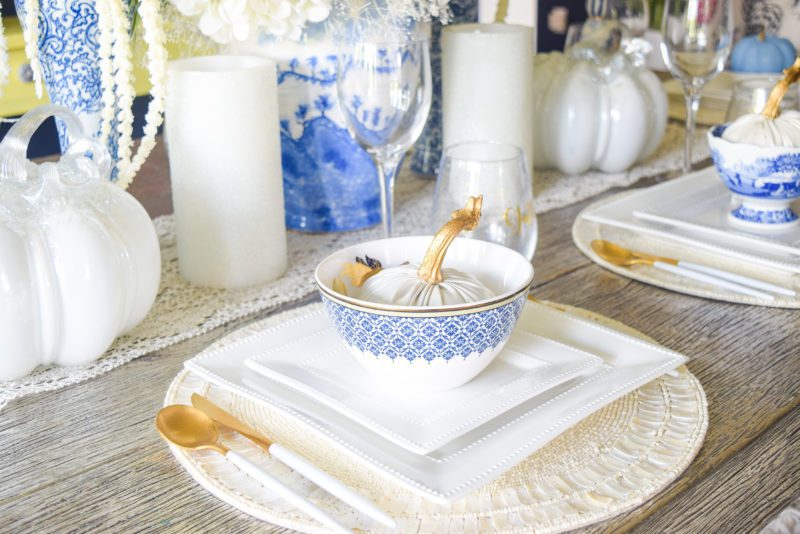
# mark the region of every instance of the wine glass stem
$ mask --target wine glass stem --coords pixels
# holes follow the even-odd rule
[[[383,156],[376,154],[374,156],[375,163],[378,170],[381,200],[382,220],[385,238],[392,237],[393,233],[394,188],[395,180],[402,154],[394,154],[387,156]]]
[[[694,139],[694,135],[696,122],[696,115],[699,105],[700,96],[698,88],[691,84],[687,84],[685,88],[686,112],[686,121],[684,149],[684,159],[683,172],[690,172],[692,165],[692,144]]]

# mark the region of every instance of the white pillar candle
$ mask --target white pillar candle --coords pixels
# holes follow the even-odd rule
[[[495,142],[516,145],[524,150],[531,177],[533,166],[533,29],[529,27],[503,24],[465,24],[445,27],[442,34],[443,139],[445,147],[468,141]]]
[[[241,287],[266,282],[282,275],[287,268],[287,255],[275,63],[268,59],[248,56],[209,56],[170,61],[168,72],[165,130],[170,167],[180,272],[184,278],[195,284],[223,288]]]

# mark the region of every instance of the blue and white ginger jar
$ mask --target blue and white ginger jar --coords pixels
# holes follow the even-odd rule
[[[381,223],[379,182],[376,168],[369,154],[356,143],[347,130],[338,105],[336,80],[337,64],[337,48],[321,23],[308,29],[306,42],[276,41],[262,35],[245,44],[232,46],[232,52],[254,53],[274,59],[278,67],[279,108],[286,221],[286,228],[309,232],[336,232],[358,230]]]

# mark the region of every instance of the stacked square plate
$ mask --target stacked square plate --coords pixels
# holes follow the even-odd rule
[[[578,421],[620,397],[686,362],[680,354],[538,303],[528,301],[517,326],[504,350],[480,376],[460,388],[435,394],[403,393],[376,382],[355,362],[331,326],[323,309],[315,305],[309,313],[224,348],[203,354],[187,362],[186,367],[216,385],[289,414],[324,434],[333,446],[420,495],[441,502],[449,502],[493,480]]]
[[[590,208],[581,213],[582,218],[599,224],[626,230],[636,234],[685,245],[717,255],[787,274],[800,274],[800,226],[780,231],[743,230],[731,225],[728,219],[728,213],[732,208],[733,199],[731,193],[722,183],[713,166],[700,171],[625,195]],[[795,202],[795,209],[800,209],[800,203]]]

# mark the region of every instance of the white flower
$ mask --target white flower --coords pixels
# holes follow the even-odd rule
[[[327,18],[331,11],[331,2],[327,0],[300,0],[297,5],[297,10],[303,12],[307,20],[313,23],[321,22]]]
[[[253,18],[248,0],[211,0],[200,18],[199,27],[201,32],[221,44],[225,44],[235,41],[244,41],[249,37],[253,24]]]
[[[198,27],[201,32],[218,43],[225,44],[235,41],[245,41],[256,27],[262,28],[265,32],[279,37],[296,40],[300,38],[307,22],[320,22],[328,17],[332,8],[332,0],[170,0],[180,13],[186,16],[199,16]]]
[[[209,2],[208,0],[171,0],[173,5],[177,8],[179,12],[185,16],[191,17],[200,15],[207,9]]]

